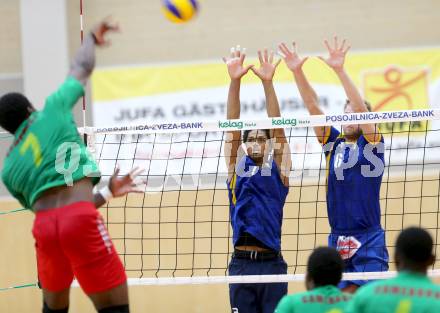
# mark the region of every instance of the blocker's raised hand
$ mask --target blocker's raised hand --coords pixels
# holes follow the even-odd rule
[[[292,44],[293,48],[292,50],[288,48],[288,46],[284,43],[279,44],[278,47],[280,54],[285,62],[288,68],[293,72],[301,69],[303,65],[308,58],[309,57],[301,58],[300,58],[297,52],[296,44],[294,41]]]
[[[242,78],[249,70],[253,65],[244,66],[244,62],[246,55],[246,49],[244,48],[242,49],[238,44],[236,47],[232,47],[230,51],[230,56],[222,58],[226,65],[228,69],[228,73],[232,81],[233,80],[238,80]]]
[[[346,42],[345,38],[339,46],[338,38],[339,37],[335,36],[333,46],[330,46],[329,42],[325,39],[324,43],[328,50],[329,54],[330,55],[326,58],[325,58],[321,56],[319,58],[323,61],[330,67],[334,70],[337,71],[343,70],[344,62],[345,64],[345,57],[350,48],[350,44],[346,46]]]
[[[272,50],[269,54],[267,49],[264,49],[264,50],[263,54],[261,50],[258,51],[258,55],[260,63],[260,67],[258,69],[254,67],[251,68],[255,75],[259,77],[262,81],[270,81],[272,80],[275,73],[275,71],[277,67],[281,61],[281,59],[280,59],[274,63],[274,53]]]

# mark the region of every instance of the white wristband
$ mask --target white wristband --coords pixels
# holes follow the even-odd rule
[[[113,199],[113,195],[108,185],[106,185],[106,186],[99,190],[99,192],[103,198],[107,201],[109,201],[112,197]]]

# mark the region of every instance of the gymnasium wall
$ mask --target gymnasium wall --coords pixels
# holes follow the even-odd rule
[[[0,40],[1,44],[0,55],[0,75],[11,73],[21,73],[21,55],[20,51],[21,47],[20,24],[19,1],[13,0],[0,0],[0,10],[2,18],[2,27],[0,27]]]
[[[440,30],[437,26],[440,2],[433,0],[420,0],[357,1],[339,0],[332,1],[320,0],[304,2],[297,0],[243,0],[201,1],[201,15],[189,25],[177,26],[165,20],[160,14],[160,0],[95,0],[84,2],[85,25],[87,29],[101,18],[111,14],[121,24],[122,32],[113,38],[113,47],[99,53],[98,66],[195,60],[206,59],[219,59],[232,45],[239,44],[248,48],[250,54],[254,53],[258,47],[272,47],[280,41],[296,40],[304,52],[323,52],[322,39],[337,34],[349,39],[356,50],[427,46],[438,45]],[[0,52],[0,74],[21,72],[19,0],[1,0],[2,24],[0,31],[1,48]],[[79,0],[67,0],[69,44],[71,56],[79,45]]]
[[[21,43],[20,29],[19,12],[19,1],[11,0],[1,0],[0,3],[1,25],[0,30],[0,96],[5,93],[12,90],[19,91],[19,92],[23,90],[23,84],[21,74],[21,55],[20,51]],[[6,151],[7,146],[9,141],[0,139],[0,164],[2,164]],[[3,184],[0,181],[0,196],[6,196],[7,192]]]
[[[372,1],[324,0],[310,1],[288,0],[243,0],[201,1],[201,14],[193,23],[183,26],[176,26],[165,20],[160,13],[160,1],[156,0],[137,1],[97,0],[85,2],[85,23],[90,26],[100,17],[112,14],[121,24],[122,30],[121,35],[113,37],[114,47],[100,55],[99,65],[129,64],[214,59],[221,60],[221,56],[227,52],[232,45],[239,44],[248,49],[249,54],[255,55],[258,48],[271,47],[282,40],[289,41],[296,40],[303,52],[324,52],[322,40],[326,37],[338,34],[350,40],[354,49],[360,50],[437,45],[440,32],[437,26],[440,2],[434,0],[410,1],[406,0]],[[71,48],[76,47],[78,32],[76,13],[78,1],[70,1],[70,12],[69,35]]]

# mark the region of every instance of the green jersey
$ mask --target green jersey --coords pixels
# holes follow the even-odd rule
[[[283,297],[276,308],[275,313],[328,313],[343,313],[346,306],[351,297],[351,295],[342,292],[335,286],[327,285],[305,292],[292,295],[288,295]]]
[[[421,274],[406,272],[400,272],[397,277],[390,279],[376,282],[366,285],[357,291],[351,302],[347,308],[347,312],[358,313],[423,313],[440,312],[440,287],[436,285],[426,276]]]
[[[13,142],[6,156],[2,173],[2,180],[9,191],[25,208],[32,209],[33,204],[43,192],[53,187],[66,185],[71,186],[76,181],[86,177],[93,177],[93,184],[98,183],[100,177],[97,165],[88,152],[77,130],[71,110],[80,97],[84,95],[84,89],[80,82],[70,76],[55,92],[46,99],[45,105],[42,111],[33,112],[28,119],[21,124],[15,133]]]

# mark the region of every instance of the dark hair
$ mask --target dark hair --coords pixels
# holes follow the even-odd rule
[[[328,247],[318,247],[313,251],[308,260],[307,265],[307,270],[308,276],[314,283],[315,287],[323,286],[328,285],[332,285],[336,286],[340,282],[344,268],[344,263],[341,257],[336,249]]]
[[[246,143],[248,139],[249,133],[252,131],[250,130],[245,130],[243,133],[242,140],[243,138],[243,143]],[[263,129],[263,130],[266,134],[267,138],[270,139],[270,130],[268,129]]]
[[[23,95],[19,93],[7,93],[0,98],[0,126],[12,134],[14,134],[20,125],[28,118],[30,114],[34,109],[32,105],[27,98]]]
[[[365,104],[369,112],[371,112],[372,111],[372,107],[370,103],[368,101],[364,100],[364,104]],[[347,99],[345,104],[344,107],[344,111],[349,104],[350,104],[350,100]]]
[[[395,255],[400,257],[403,262],[410,265],[422,265],[430,260],[433,254],[432,252],[433,248],[433,240],[430,234],[425,230],[421,228],[417,227],[409,227],[401,232],[398,237],[396,242],[396,246]]]

